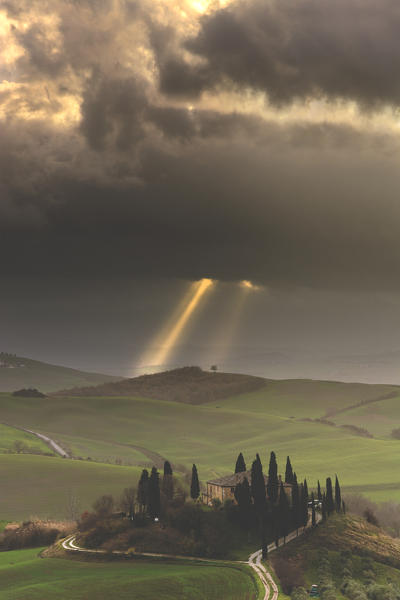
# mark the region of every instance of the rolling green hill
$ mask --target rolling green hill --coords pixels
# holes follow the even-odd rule
[[[263,387],[252,392],[197,405],[138,397],[57,396],[44,398],[17,398],[5,393],[0,394],[0,413],[4,422],[47,434],[77,457],[92,458],[89,462],[34,457],[36,462],[30,463],[27,456],[18,456],[20,467],[17,472],[9,461],[14,457],[0,455],[3,470],[14,469],[7,498],[0,497],[1,518],[8,518],[7,511],[13,509],[13,515],[23,517],[37,511],[42,517],[50,510],[52,516],[64,516],[65,512],[60,499],[68,489],[83,485],[82,508],[87,508],[100,493],[116,492],[130,484],[123,473],[124,468],[101,463],[122,463],[126,468],[133,467],[129,482],[134,483],[141,468],[155,464],[160,468],[165,457],[172,461],[175,469],[182,472],[196,462],[202,481],[232,472],[237,454],[242,450],[249,465],[256,452],[260,452],[263,463],[267,467],[268,454],[272,449],[276,451],[281,473],[288,453],[300,478],[307,477],[310,485],[315,485],[317,480],[338,473],[344,490],[364,493],[374,500],[392,499],[400,501],[400,441],[377,436],[373,438],[361,437],[348,429],[313,420],[329,415],[329,419],[341,419],[346,423],[346,412],[335,412],[358,403],[369,402],[362,407],[388,406],[389,418],[395,422],[400,416],[400,397],[396,386],[352,384],[299,380],[295,381],[265,381]],[[14,504],[12,496],[20,493],[16,480],[23,477],[26,470],[33,483],[36,471],[44,487],[39,488],[36,500],[22,494]],[[41,464],[42,460],[59,464],[60,478],[70,482],[61,488]],[[57,502],[46,501],[53,489]],[[390,395],[396,396],[386,400],[381,398]],[[41,495],[47,495],[42,504]],[[62,476],[62,468],[68,473]],[[74,485],[74,469],[77,473]]]
[[[0,518],[7,520],[22,520],[32,517],[66,519],[71,519],[71,500],[78,504],[80,511],[89,508],[95,499],[105,493],[112,493],[117,499],[124,488],[136,484],[141,470],[136,467],[109,465],[87,461],[72,460],[53,457],[26,455],[0,454],[0,476],[1,486],[0,509]]]
[[[385,532],[361,519],[353,516],[334,515],[315,529],[284,546],[271,556],[271,562],[280,578],[283,590],[289,593],[294,582],[308,590],[314,584],[331,588],[331,594],[327,589],[322,597],[336,600],[348,598],[371,599],[397,598],[400,594],[400,541],[388,536]]]
[[[68,387],[94,385],[109,381],[115,381],[122,378],[113,376],[87,372],[69,368],[46,363],[5,353],[0,353],[0,391],[13,391],[23,388],[37,388],[44,392],[49,392]]]
[[[111,598],[145,600],[153,600],[158,597],[164,600],[203,600],[252,600],[256,598],[256,584],[247,567],[212,566],[199,563],[193,564],[182,562],[157,562],[133,561],[106,563],[97,560],[88,562],[56,558],[39,558],[37,549],[6,552],[0,554],[0,587],[2,600],[39,600],[54,598],[61,600],[107,600]]]
[[[4,423],[46,434],[58,442],[75,457],[82,457],[85,461],[55,459],[37,456],[0,454],[0,471],[9,481],[7,495],[0,495],[0,518],[23,518],[35,513],[41,516],[65,517],[65,498],[69,490],[81,488],[81,509],[87,508],[100,493],[119,493],[122,488],[135,483],[141,468],[155,464],[160,468],[167,457],[172,462],[176,471],[184,472],[196,462],[201,481],[232,472],[238,452],[242,450],[249,466],[258,451],[266,468],[270,450],[276,451],[281,473],[289,453],[299,478],[307,477],[311,487],[320,479],[338,473],[344,490],[364,493],[374,500],[400,500],[400,441],[389,439],[388,433],[400,420],[400,388],[395,386],[355,384],[305,380],[279,381],[265,380],[262,387],[250,392],[199,404],[133,396],[110,397],[104,396],[55,396],[43,398],[18,398],[6,393],[0,393],[0,416]],[[372,418],[367,422],[352,416],[371,410],[385,412],[385,427],[381,428],[382,421]],[[4,443],[0,443],[0,452],[7,453],[12,448],[17,430],[3,430]],[[373,438],[362,437],[341,425],[365,426],[374,434]],[[33,487],[35,479],[42,482],[33,495],[23,494],[25,474]],[[326,416],[335,426],[323,420]]]
[[[190,404],[201,404],[255,390],[265,387],[265,379],[248,375],[210,372],[204,371],[198,367],[185,367],[150,375],[146,375],[114,382],[108,382],[97,386],[78,388],[57,393],[57,395],[86,397],[117,396],[137,396]]]

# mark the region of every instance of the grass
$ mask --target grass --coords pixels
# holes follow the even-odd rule
[[[400,427],[400,394],[399,396],[363,406],[358,407],[344,413],[337,415],[334,420],[339,424],[353,424],[365,428],[376,437],[386,439],[390,439],[392,430]]]
[[[24,448],[23,451],[35,454],[36,453],[41,453],[54,454],[52,450],[42,441],[34,435],[14,428],[6,425],[0,424],[0,453],[5,453],[17,450],[16,449],[16,443],[23,444]]]
[[[86,461],[75,461],[62,458],[24,455],[9,455],[0,455],[0,479],[2,483],[2,491],[0,501],[0,516],[9,520],[19,520],[33,517],[61,519],[70,518],[70,500],[72,495],[78,499],[81,510],[89,508],[95,499],[105,493],[110,493],[118,497],[124,488],[136,484],[140,473],[140,468],[99,464]]]
[[[0,390],[5,391],[14,391],[18,389],[30,387],[38,388],[43,392],[55,391],[76,386],[89,386],[99,384],[108,381],[120,380],[122,378],[100,374],[87,372],[33,360],[28,358],[16,357],[11,356],[6,358],[2,355],[0,358],[11,364],[13,368],[0,368]]]
[[[345,598],[340,593],[339,589],[343,579],[343,552],[347,552],[347,556],[350,557],[352,577],[365,584],[366,561],[368,561],[376,575],[376,582],[380,584],[386,584],[391,581],[400,586],[400,540],[391,538],[381,530],[356,517],[333,515],[325,524],[321,524],[314,530],[285,546],[280,548],[272,558],[272,563],[283,558],[285,564],[295,564],[304,576],[305,585],[308,589],[313,584],[318,583],[320,563],[323,554],[328,557],[331,568],[332,578],[336,587],[336,599]]]
[[[243,451],[249,467],[256,453],[260,452],[265,468],[272,448],[277,454],[280,471],[284,471],[286,456],[290,455],[299,479],[307,478],[310,486],[315,486],[318,478],[323,483],[326,476],[338,473],[343,490],[366,493],[373,500],[400,500],[400,442],[387,437],[363,438],[343,429],[298,419],[320,417],[333,410],[382,397],[398,389],[393,386],[300,381],[267,381],[263,389],[249,393],[200,405],[195,405],[135,397],[78,397],[16,398],[6,393],[0,394],[0,413],[4,421],[47,434],[72,451],[74,456],[91,457],[97,464],[37,457],[35,462],[21,455],[15,463],[8,457],[0,457],[0,468],[9,483],[4,494],[0,495],[0,515],[4,518],[23,518],[35,513],[41,516],[65,517],[65,496],[79,488],[82,509],[87,508],[96,497],[103,493],[118,493],[121,488],[134,484],[143,465],[153,463],[146,454],[146,449],[169,459],[176,466],[197,464],[201,481],[232,472],[238,452]],[[363,411],[381,408],[396,426],[400,418],[400,400],[392,398],[363,406]],[[128,477],[122,468],[100,463],[115,463],[116,459],[135,466]],[[32,495],[24,494],[24,478],[30,482],[40,481]],[[337,414],[334,418],[348,423],[351,411]],[[59,466],[57,474],[53,476],[49,465],[54,459]]]
[[[63,559],[39,558],[37,550],[19,550],[0,554],[0,586],[2,600],[41,600],[54,597],[60,600],[109,600],[110,598],[144,600],[174,600],[178,598],[184,600],[248,600],[257,598],[255,583],[247,567],[235,568],[224,566],[170,562],[155,562],[133,561],[104,563],[92,561],[88,562]]]

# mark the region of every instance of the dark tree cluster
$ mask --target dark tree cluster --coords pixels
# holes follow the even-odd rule
[[[16,390],[11,394],[15,397],[20,397],[39,398],[44,398],[47,396],[46,395],[35,388],[22,388],[24,389]]]
[[[278,474],[278,467],[275,453],[271,452],[269,459],[268,478],[264,476],[263,467],[259,453],[251,465],[250,484],[246,476],[235,488],[235,497],[238,507],[239,520],[244,527],[257,527],[261,533],[263,553],[267,554],[269,543],[274,542],[278,546],[281,539],[285,544],[287,535],[291,532],[306,527],[311,519],[311,525],[316,527],[318,520],[317,513],[321,511],[324,519],[335,511],[340,512],[345,510],[344,504],[341,499],[341,492],[339,482],[336,475],[334,492],[331,477],[326,479],[326,491],[322,492],[319,480],[316,492],[309,493],[307,481],[298,482],[296,474],[293,470],[289,455],[286,460],[285,481]],[[237,459],[235,473],[246,471],[242,452]]]

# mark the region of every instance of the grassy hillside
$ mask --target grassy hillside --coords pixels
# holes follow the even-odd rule
[[[263,463],[267,467],[268,453],[275,449],[281,473],[289,453],[299,478],[307,477],[311,487],[320,479],[338,473],[344,490],[364,493],[374,500],[400,500],[400,441],[376,434],[374,438],[361,437],[346,429],[304,419],[319,419],[329,412],[331,420],[350,422],[344,408],[365,402],[357,411],[381,406],[395,425],[400,418],[400,397],[396,386],[363,385],[301,380],[297,381],[266,381],[261,388],[252,392],[197,405],[138,397],[77,397],[17,398],[5,393],[0,394],[0,413],[4,422],[47,434],[77,457],[90,458],[98,463],[34,457],[35,462],[31,465],[29,456],[0,456],[3,474],[8,470],[9,483],[6,496],[0,495],[0,518],[27,517],[33,512],[43,516],[65,516],[65,496],[82,485],[82,509],[101,493],[117,492],[134,481],[141,467],[154,465],[161,466],[166,457],[179,469],[183,465],[190,468],[193,462],[197,464],[201,481],[232,472],[237,454],[242,450],[249,465],[256,452],[260,452]],[[41,483],[32,497],[23,493],[25,473],[33,485],[36,476]],[[122,467],[100,464],[116,462],[133,466],[132,475],[127,478]],[[61,464],[59,475],[52,476],[48,464]],[[11,445],[14,432],[8,442],[4,434],[3,452]],[[14,458],[21,465],[17,471],[14,466]],[[384,400],[389,394],[397,396]]]
[[[264,387],[266,381],[261,378],[247,375],[209,372],[202,371],[199,367],[186,367],[151,375],[145,375],[116,382],[109,382],[93,387],[78,388],[57,393],[57,395],[78,396],[83,397],[94,396],[98,397],[105,396],[139,396],[161,400],[194,404],[199,404],[229,397]]]
[[[361,519],[351,516],[339,516],[335,515],[312,531],[278,550],[270,559],[280,577],[283,588],[288,592],[293,585],[302,585],[308,590],[313,583],[321,586],[321,578],[330,579],[334,592],[333,598],[338,599],[348,597],[367,598],[363,595],[349,594],[343,587],[347,580],[347,586],[363,590],[364,594],[369,590],[369,598],[395,598],[399,595],[384,594],[381,586],[393,584],[400,596],[400,541],[387,536],[383,531]],[[371,592],[375,587],[375,595]]]
[[[80,510],[84,510],[90,507],[94,500],[105,493],[111,493],[118,498],[124,488],[136,484],[141,470],[135,467],[127,467],[94,463],[87,461],[76,461],[54,457],[2,454],[0,458],[0,476],[1,486],[0,509],[0,519],[17,520],[27,519],[32,516],[46,518],[71,518],[71,500],[78,501]]]
[[[54,455],[54,452],[41,440],[32,434],[1,424],[0,425],[0,453],[13,453],[36,454],[47,454]]]
[[[0,554],[0,586],[2,600],[41,600],[54,597],[60,600],[109,600],[110,598],[144,600],[174,600],[178,598],[184,600],[252,600],[257,598],[255,583],[246,567],[238,568],[197,564],[135,561],[105,563],[92,561],[86,562],[54,558],[38,558],[38,550],[22,550]]]
[[[37,388],[44,392],[49,392],[64,388],[76,386],[91,386],[108,381],[121,380],[117,377],[95,373],[91,373],[46,363],[26,358],[4,353],[0,353],[0,391],[13,391],[23,388]]]

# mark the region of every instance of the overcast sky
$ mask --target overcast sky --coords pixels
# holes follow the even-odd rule
[[[79,367],[129,374],[192,280],[210,277],[220,282],[205,300],[170,359],[170,365],[218,362],[223,368],[280,377],[299,376],[400,382],[400,168],[400,78],[400,8],[397,0],[248,0],[221,3],[202,0],[4,0],[0,7],[0,237],[2,292],[0,296],[1,349]],[[259,286],[236,313],[238,284],[244,278]]]

